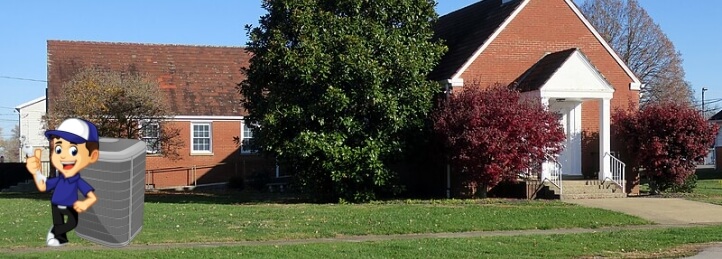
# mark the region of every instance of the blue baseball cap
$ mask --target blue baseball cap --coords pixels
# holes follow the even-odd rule
[[[72,118],[63,121],[60,125],[56,130],[49,130],[45,132],[45,136],[49,139],[53,136],[56,136],[66,140],[72,143],[81,144],[87,142],[99,142],[98,132],[96,126],[92,123],[82,119]]]

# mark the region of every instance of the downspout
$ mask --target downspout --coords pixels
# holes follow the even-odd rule
[[[275,158],[275,178],[280,178],[280,169],[278,163],[277,158]]]
[[[15,109],[18,113],[18,133],[21,137],[22,139],[22,132],[21,117],[22,117],[19,108],[15,108]],[[21,140],[19,139],[18,139],[14,141],[19,141],[21,142],[17,151],[18,151],[18,162],[23,162],[23,153],[22,148],[23,144]]]
[[[445,88],[445,97],[448,98],[452,94],[454,90],[459,89],[463,86],[464,82],[462,78],[454,78],[446,80]],[[451,199],[451,174],[450,159],[447,155],[446,172],[446,195],[447,199]]]

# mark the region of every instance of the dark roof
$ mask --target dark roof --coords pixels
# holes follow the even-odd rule
[[[548,53],[518,78],[515,81],[516,88],[522,92],[539,90],[551,77],[567,60],[574,52],[578,50],[577,47],[553,53]]]
[[[719,112],[712,116],[709,120],[716,121],[722,120],[722,111]]]
[[[157,80],[162,92],[166,94],[170,107],[176,115],[238,116],[247,114],[240,103],[241,97],[235,86],[246,78],[241,71],[241,67],[247,67],[251,56],[243,47],[225,47],[201,46],[125,43],[118,43],[50,40],[47,42],[48,58],[48,101],[51,106],[53,97],[61,93],[57,90],[83,68],[92,67],[113,71],[126,72],[138,72],[148,75],[151,80]]]
[[[489,38],[514,11],[520,4],[523,0],[513,0],[502,5],[502,0],[483,0],[440,17],[434,26],[435,38],[444,40],[448,50],[434,70],[429,75],[429,79],[434,80],[441,80],[450,79],[464,64]]]

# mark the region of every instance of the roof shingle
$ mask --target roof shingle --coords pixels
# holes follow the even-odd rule
[[[158,82],[172,110],[177,115],[235,116],[247,115],[240,102],[242,97],[235,86],[246,78],[240,69],[249,65],[251,54],[241,47],[222,47],[154,44],[120,43],[48,40],[47,44],[48,56],[48,99],[51,106],[53,97],[61,94],[59,90],[63,83],[68,82],[78,72],[84,68],[89,67],[121,72],[139,72]]]
[[[484,0],[450,13],[441,17],[434,26],[435,33],[434,38],[444,40],[448,50],[434,70],[430,73],[428,78],[432,80],[443,80],[450,79],[474,54],[519,6],[522,0],[514,0],[504,3],[500,0]]]
[[[578,50],[577,47],[565,50],[547,54],[543,57],[518,78],[515,81],[515,85],[518,90],[522,92],[538,90],[546,83],[574,52]]]

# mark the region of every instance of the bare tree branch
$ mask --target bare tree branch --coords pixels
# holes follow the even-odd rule
[[[60,121],[72,117],[79,117],[89,120],[96,124],[100,136],[107,137],[139,139],[148,125],[159,125],[160,134],[157,141],[160,145],[162,154],[171,158],[179,157],[177,153],[178,148],[184,144],[178,137],[180,131],[162,123],[173,115],[167,103],[156,82],[146,80],[144,76],[136,73],[125,73],[102,71],[94,69],[86,69],[76,74],[71,81],[64,84],[52,110],[48,111],[46,118],[46,128],[54,128]]]
[[[693,92],[689,83],[685,79],[685,74],[682,64],[681,54],[675,50],[674,45],[660,28],[636,0],[587,0],[580,8],[589,21],[642,82],[646,86],[641,89],[640,103],[643,105],[654,102],[670,102],[690,104],[693,100]]]

